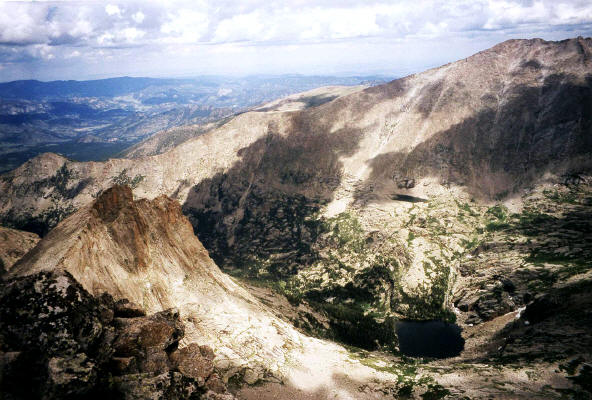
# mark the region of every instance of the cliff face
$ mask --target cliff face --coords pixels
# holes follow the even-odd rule
[[[218,269],[208,257],[207,252],[195,237],[191,226],[181,213],[178,203],[163,196],[150,200],[134,201],[130,187],[116,186],[100,194],[96,201],[64,221],[18,263],[11,271],[10,276],[35,273],[44,270],[66,270],[94,295],[108,289],[115,294],[142,305],[151,312],[173,307],[175,303],[169,296],[165,296],[159,282],[151,283],[148,272],[155,269],[165,275],[161,281],[178,280],[188,274],[207,276]]]
[[[104,192],[92,203],[67,218],[52,231],[10,271],[9,278],[51,271],[66,271],[92,295],[97,296],[106,291],[118,299],[129,299],[149,314],[171,308],[178,308],[187,327],[187,341],[199,337],[199,343],[207,342],[217,349],[226,348],[225,357],[240,359],[250,346],[220,334],[226,323],[252,312],[263,326],[271,325],[270,318],[252,299],[246,292],[221,273],[193,233],[193,228],[182,214],[178,203],[164,196],[151,200],[134,201],[131,189],[125,186],[116,186]],[[261,343],[257,351],[264,354],[269,343]],[[282,343],[291,338],[277,334]]]

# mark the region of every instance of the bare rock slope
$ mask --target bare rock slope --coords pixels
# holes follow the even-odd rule
[[[145,312],[152,313],[171,308],[178,308],[184,321],[188,324],[187,336],[196,335],[218,350],[229,360],[239,360],[247,354],[254,353],[265,362],[282,364],[284,354],[280,353],[271,357],[276,346],[291,342],[293,333],[287,326],[273,327],[270,318],[253,300],[248,293],[234,283],[218,269],[194,234],[192,228],[177,202],[162,195],[153,200],[133,200],[131,188],[123,186],[115,186],[100,195],[97,200],[66,219],[54,229],[31,251],[11,269],[8,278],[50,271],[67,271],[93,296],[106,292],[118,299],[127,299],[139,305]],[[267,330],[268,341],[251,343],[252,336],[232,337],[220,334],[231,321],[236,321],[247,329],[251,327]],[[253,321],[245,321],[244,314],[252,316]]]
[[[33,248],[40,239],[39,236],[33,233],[2,227],[0,227],[0,274],[10,269],[12,265],[28,252],[32,248]]]
[[[75,163],[55,155],[43,155],[2,176],[0,205],[4,223],[24,224],[30,218],[42,224],[55,224],[55,214],[88,203],[99,190],[105,189],[118,179],[134,183],[136,195],[147,198],[167,194],[190,206],[199,205],[188,193],[197,185],[220,174],[230,180],[236,169],[242,171],[245,185],[256,188],[264,177],[269,188],[330,201],[346,189],[356,193],[345,200],[366,200],[364,194],[372,184],[394,190],[405,180],[436,176],[442,181],[463,185],[472,193],[488,197],[507,194],[549,171],[561,172],[574,165],[580,169],[590,166],[590,73],[592,39],[577,38],[559,42],[546,42],[539,39],[508,41],[463,60],[385,84],[352,93],[316,107],[293,112],[249,112],[238,116],[226,124],[161,155],[133,160],[113,160],[103,163]],[[271,163],[281,157],[284,163]]]
[[[159,132],[120,153],[123,158],[138,158],[146,156],[161,154],[172,149],[190,139],[194,138],[218,127],[226,123],[233,116],[229,116],[210,123],[198,125],[188,125],[174,128]],[[260,111],[292,111],[299,110],[320,105],[356,91],[362,90],[366,86],[327,86],[288,96],[253,108],[253,110]]]

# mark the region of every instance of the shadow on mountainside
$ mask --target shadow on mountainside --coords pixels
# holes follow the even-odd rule
[[[322,205],[330,201],[342,178],[342,165],[338,158],[354,153],[363,134],[361,130],[345,127],[331,133],[333,123],[345,113],[351,119],[360,118],[378,98],[395,97],[404,91],[406,79],[362,91],[353,102],[347,96],[318,107],[293,114],[291,124],[284,134],[270,124],[267,136],[240,150],[241,159],[226,172],[217,174],[192,188],[183,207],[184,213],[190,217],[197,234],[218,264],[240,266],[276,261],[289,270],[309,261],[311,244],[315,238],[315,215]],[[433,136],[407,153],[398,152],[381,154],[370,161],[371,174],[366,183],[378,182],[395,187],[393,178],[404,176],[416,179],[427,176],[438,176],[442,183],[464,184],[476,197],[501,198],[536,181],[548,171],[559,172],[567,170],[592,168],[592,75],[582,84],[574,84],[575,77],[565,75],[550,75],[541,87],[517,86],[504,96],[507,102],[490,101],[488,107],[462,122]],[[363,201],[362,194],[357,194],[356,202]],[[484,98],[495,98],[490,92]]]
[[[320,257],[316,243],[323,222],[317,217],[321,207],[331,201],[343,178],[340,158],[355,154],[364,131],[346,127],[332,132],[336,122],[360,119],[377,98],[391,93],[394,98],[405,86],[405,80],[386,85],[381,91],[362,92],[354,101],[346,96],[316,108],[294,113],[289,127],[280,132],[276,126],[270,125],[266,136],[239,151],[240,159],[229,169],[199,183],[191,189],[183,208],[193,224],[195,232],[218,264],[230,272],[285,283],[280,280],[296,273],[303,266],[310,265]],[[592,76],[582,85],[573,84],[573,76],[549,76],[542,87],[517,86],[504,96],[505,102],[496,102],[457,125],[430,138],[407,154],[395,153],[381,155],[370,161],[372,170],[368,185],[376,181],[389,182],[396,188],[393,176],[416,178],[435,174],[444,182],[463,184],[477,196],[499,197],[535,181],[551,168],[569,170],[574,165],[586,167],[592,147]],[[402,200],[422,201],[421,198],[403,196]],[[350,313],[352,306],[344,306],[343,310]]]
[[[292,114],[290,126],[280,133],[274,124],[268,126],[268,135],[239,151],[240,160],[227,171],[199,183],[191,189],[182,210],[190,219],[197,235],[218,265],[238,267],[242,269],[259,268],[263,261],[266,271],[282,275],[295,273],[299,265],[308,264],[314,258],[310,246],[314,243],[319,223],[315,217],[323,205],[330,202],[342,179],[342,162],[338,159],[354,154],[365,132],[351,126],[364,117],[376,103],[403,95],[407,89],[408,77],[338,98],[327,103]],[[334,126],[348,120],[349,125],[334,131]]]
[[[296,99],[288,99],[278,102],[280,103],[273,106],[258,108],[253,111],[255,112],[262,112],[275,111],[282,106],[286,104],[293,103],[302,103],[304,104],[303,108],[307,108],[316,107],[332,101],[340,96],[332,95],[323,95],[316,95],[294,98]]]
[[[501,198],[531,184],[548,172],[592,169],[592,74],[587,77],[585,84],[575,84],[573,76],[556,74],[547,77],[541,87],[517,86],[504,96],[508,101],[498,103],[496,94],[487,93],[481,98],[490,100],[487,108],[446,130],[434,135],[408,153],[398,152],[380,154],[369,162],[372,173],[365,184],[379,183],[392,186],[401,177],[416,179],[429,176],[437,176],[442,183],[453,183],[465,186],[472,195],[490,199]],[[364,203],[364,193],[356,193],[356,201]]]
[[[455,304],[463,304],[482,319],[487,320],[529,303],[533,299],[552,290],[556,287],[590,279],[592,251],[592,244],[588,239],[592,233],[592,199],[589,186],[585,184],[584,188],[574,187],[569,189],[547,190],[543,193],[546,198],[532,205],[528,205],[518,214],[507,215],[503,208],[498,206],[501,213],[498,220],[491,221],[484,227],[489,233],[489,238],[478,245],[471,253],[472,258],[481,260],[480,262],[466,261],[460,264],[459,272],[464,277],[476,277],[483,264],[496,271],[495,275],[504,284],[490,294],[482,297],[484,301],[475,299],[469,301],[458,299]],[[509,304],[503,291],[511,294],[513,300]]]
[[[592,282],[587,279],[552,289],[538,297],[526,307],[519,318],[514,318],[503,326],[499,330],[490,340],[480,346],[479,353],[461,357],[457,362],[480,365],[488,364],[498,371],[505,367],[514,368],[519,367],[532,369],[547,364],[554,365],[554,375],[545,376],[540,385],[558,393],[574,398],[590,399],[592,394],[591,378],[592,366]],[[541,398],[548,398],[541,392]]]
[[[239,151],[240,159],[226,173],[219,173],[192,188],[183,207],[183,212],[190,218],[196,233],[219,266],[238,266],[244,269],[264,262],[281,265],[282,271],[275,271],[273,266],[267,269],[273,273],[288,274],[294,273],[297,266],[309,262],[311,255],[310,245],[314,242],[317,230],[316,215],[322,205],[332,200],[334,192],[339,185],[342,177],[342,164],[339,158],[354,153],[362,136],[362,130],[347,127],[331,132],[334,123],[330,113],[301,112],[293,115],[290,127],[280,134],[272,123],[268,128],[267,135]]]
[[[305,266],[309,266],[321,256],[315,246],[318,236],[328,228],[318,216],[321,207],[331,201],[341,182],[343,167],[340,159],[356,152],[363,133],[361,129],[347,127],[333,130],[340,112],[364,114],[361,109],[337,104],[340,98],[313,111],[294,113],[287,129],[280,133],[273,124],[269,125],[265,136],[239,151],[240,159],[229,170],[202,181],[191,189],[182,210],[193,224],[195,232],[217,264],[233,275],[252,277],[286,289],[286,280]],[[377,343],[393,344],[394,331],[390,325],[392,319],[377,322],[372,315],[365,315],[360,305],[331,305],[330,310],[320,307],[323,313],[331,314],[330,329],[314,333],[321,336],[336,338],[348,343],[376,348]],[[351,288],[359,296],[373,297],[369,289],[373,281],[360,283],[365,288]],[[300,289],[288,290],[287,299],[295,304],[302,301]]]

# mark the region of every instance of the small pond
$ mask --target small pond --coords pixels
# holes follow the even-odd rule
[[[415,357],[444,358],[458,356],[464,347],[464,340],[461,335],[461,329],[458,325],[449,323],[442,321],[435,320],[433,321],[398,321],[395,325],[396,334],[398,336],[400,352],[407,356]]]

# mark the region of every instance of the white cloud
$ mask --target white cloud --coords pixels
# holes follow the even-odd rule
[[[172,68],[198,54],[206,58],[192,61],[201,68],[208,56],[226,57],[225,62],[256,69],[272,64],[281,72],[281,68],[316,62],[336,67],[363,62],[386,62],[384,57],[394,57],[391,45],[396,44],[412,49],[422,47],[425,40],[435,43],[480,43],[480,48],[510,37],[541,37],[551,39],[592,34],[592,1],[580,0],[413,0],[404,1],[378,0],[363,2],[352,0],[173,0],[84,1],[4,2],[0,1],[0,65],[12,64],[39,63],[47,66],[56,65],[62,60],[81,63],[91,59],[97,67],[109,57],[121,57],[124,51],[130,54],[130,62],[151,53],[159,60],[166,54]],[[259,66],[257,57],[280,56],[287,58]],[[410,51],[401,51],[400,56],[406,60],[412,59]],[[340,49],[345,55],[338,57],[329,49]],[[211,72],[215,74],[220,67],[212,62]],[[248,62],[249,53],[257,56]],[[98,49],[106,53],[99,56]],[[397,59],[399,64],[408,62]],[[470,44],[471,50],[478,44]]]
[[[266,31],[271,31],[272,26],[268,26],[264,23],[265,17],[257,11],[246,14],[236,15],[230,18],[221,21],[218,25],[214,34],[214,42],[251,41],[260,40],[266,38]]]
[[[139,11],[132,15],[132,19],[138,24],[140,24],[144,21],[145,17],[145,14],[141,11]]]
[[[118,5],[108,4],[105,7],[105,12],[110,16],[116,16],[121,17],[121,10]]]
[[[87,37],[91,34],[93,30],[92,25],[88,20],[83,19],[79,19],[68,31],[69,34],[75,37],[84,36],[82,37]]]
[[[67,59],[79,57],[81,56],[81,53],[79,51],[75,50],[70,53],[65,55],[66,60]]]
[[[116,46],[120,46],[133,45],[138,43],[138,40],[144,37],[146,33],[143,31],[133,27],[130,27],[119,30],[114,30],[110,32],[107,32],[99,36],[96,41],[97,45],[107,47]]]
[[[32,56],[40,58],[46,61],[54,60],[55,56],[52,48],[53,47],[45,45],[39,44],[31,47],[30,52]]]
[[[206,13],[189,9],[182,9],[172,13],[168,13],[168,20],[160,27],[160,32],[164,34],[161,38],[163,42],[174,43],[195,43],[200,41],[206,34],[208,30],[208,25],[209,19]]]
[[[112,44],[115,38],[115,37],[112,33],[108,32],[107,32],[105,33],[104,33],[97,38],[97,43],[100,45],[108,45]]]
[[[175,0],[171,2],[149,1],[127,1],[124,8],[114,3],[88,2],[68,2],[0,3],[0,44],[26,44],[71,41],[82,41],[82,45],[96,43],[98,38],[112,35],[117,37],[117,32],[138,25],[142,25],[143,35],[133,35],[133,40],[142,39],[145,44],[173,43],[180,44],[240,42],[265,43],[297,43],[301,41],[324,42],[365,37],[378,37],[388,40],[397,40],[420,35],[439,35],[486,30],[526,29],[538,23],[544,33],[544,26],[573,25],[592,25],[592,3],[576,0],[565,1],[537,0],[529,2],[514,0],[415,0],[395,2],[383,0],[370,3],[302,0],[298,2],[287,1],[273,2],[259,0],[245,1],[234,0],[186,1]]]
[[[132,27],[130,28],[126,28],[120,31],[120,35],[128,42],[134,42],[139,39],[140,39],[145,36],[145,32],[141,30]]]
[[[44,41],[46,37],[46,32],[42,28],[43,24],[39,22],[45,18],[46,10],[42,7],[36,7],[31,4],[19,4],[19,6],[15,6],[11,3],[4,2],[0,2],[0,43],[6,43],[20,45],[27,44],[40,43]]]

